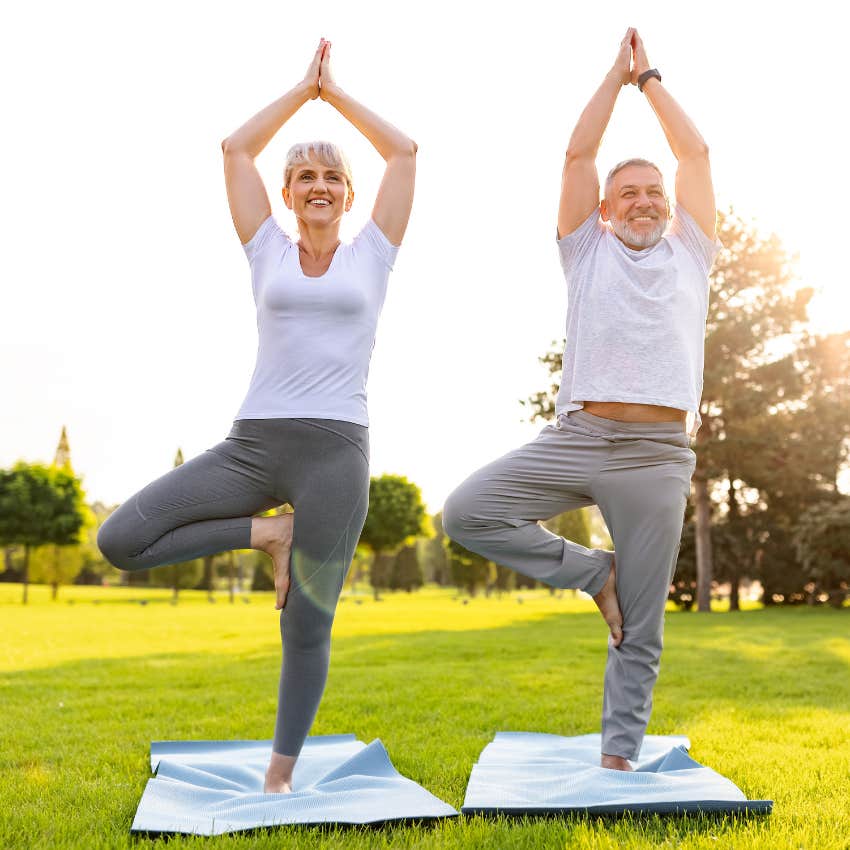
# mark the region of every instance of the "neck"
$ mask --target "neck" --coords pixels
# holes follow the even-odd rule
[[[330,225],[322,226],[311,225],[299,218],[298,224],[299,234],[298,245],[302,251],[315,258],[319,259],[333,253],[339,244],[339,223],[335,222]]]

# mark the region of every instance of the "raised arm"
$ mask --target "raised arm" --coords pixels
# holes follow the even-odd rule
[[[320,96],[337,110],[366,137],[385,161],[386,167],[372,212],[372,218],[391,243],[399,246],[404,235],[411,211],[414,191],[416,143],[395,127],[355,100],[336,84],[330,68],[330,43],[327,43],[322,57],[320,73]]]
[[[675,185],[676,202],[683,206],[709,238],[715,239],[716,209],[710,167],[708,147],[697,129],[681,107],[656,77],[649,77],[642,90],[658,118],[672,151],[678,162]],[[640,75],[651,69],[642,40],[635,30],[632,42],[633,54],[633,80],[636,84]]]
[[[226,188],[232,218],[238,235],[243,244],[249,242],[263,221],[272,213],[268,197],[254,160],[283,125],[308,100],[317,98],[319,94],[319,69],[325,43],[322,39],[304,79],[291,90],[262,110],[222,142]]]
[[[562,237],[576,230],[599,204],[599,179],[596,164],[598,150],[621,88],[631,82],[631,40],[635,31],[630,27],[621,43],[616,61],[604,80],[583,111],[574,129],[568,145],[562,177],[562,184],[558,217],[558,236]]]

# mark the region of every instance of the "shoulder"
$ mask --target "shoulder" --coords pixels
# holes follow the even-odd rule
[[[243,244],[243,249],[250,262],[251,262],[261,254],[269,251],[276,250],[281,253],[285,252],[292,244],[290,237],[281,229],[274,216],[269,216],[261,224],[249,241]]]
[[[709,273],[715,258],[722,247],[722,243],[716,238],[711,240],[683,206],[680,202],[675,208],[670,227],[666,237],[671,243],[678,243],[699,265],[701,269],[705,274]]]
[[[374,221],[370,218],[353,240],[350,247],[351,251],[355,258],[368,258],[376,260],[388,270],[392,269],[400,247],[391,243],[388,238]]]
[[[593,211],[576,229],[565,235],[556,234],[562,265],[575,265],[588,256],[608,232],[608,228],[601,219],[598,205]]]

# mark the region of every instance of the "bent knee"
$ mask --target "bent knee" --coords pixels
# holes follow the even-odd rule
[[[128,538],[117,520],[113,521],[114,513],[104,523],[97,532],[97,546],[104,558],[116,568],[126,571],[131,571],[139,568],[134,559],[133,554],[128,543]]]
[[[451,493],[445,502],[442,512],[442,525],[444,533],[451,539],[461,543],[468,535],[470,523],[473,517],[472,501],[464,491],[463,484]]]

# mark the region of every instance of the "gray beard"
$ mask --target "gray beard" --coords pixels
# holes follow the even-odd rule
[[[636,246],[640,248],[645,248],[650,247],[658,243],[664,234],[667,226],[667,219],[659,219],[657,226],[651,231],[644,233],[639,233],[630,228],[627,222],[618,220],[612,217],[610,220],[613,230],[620,239],[629,246]]]

